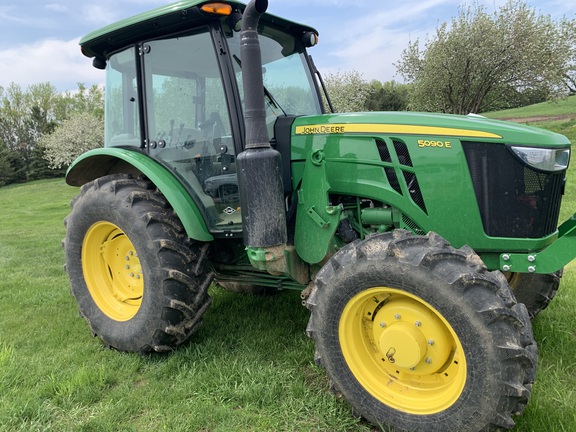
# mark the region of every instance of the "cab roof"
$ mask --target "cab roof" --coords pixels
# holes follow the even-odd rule
[[[96,57],[104,60],[113,52],[140,41],[160,37],[177,32],[195,28],[226,17],[201,11],[201,6],[215,2],[204,0],[184,0],[154,9],[119,21],[94,31],[83,37],[79,42],[83,54],[88,57]],[[318,34],[316,30],[308,26],[297,23],[266,13],[262,16],[261,20],[281,27],[296,35],[311,31]],[[233,12],[243,12],[246,5],[237,1],[218,2],[231,5]]]

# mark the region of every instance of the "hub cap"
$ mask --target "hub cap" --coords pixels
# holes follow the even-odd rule
[[[89,229],[83,241],[82,254],[82,262],[84,277],[89,291],[94,301],[100,310],[111,319],[118,321],[126,321],[134,317],[139,310],[142,300],[144,284],[141,264],[133,244],[123,231],[110,222],[98,222]]]
[[[379,286],[362,292],[352,298],[343,310],[339,326],[339,337],[343,354],[350,369],[361,385],[373,396],[383,403],[395,409],[412,414],[433,414],[447,409],[460,397],[466,381],[466,362],[462,346],[454,330],[444,317],[433,307],[418,297],[403,291]]]

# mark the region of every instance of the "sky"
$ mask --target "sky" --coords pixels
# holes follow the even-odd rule
[[[320,32],[320,43],[309,50],[318,68],[323,74],[357,70],[368,81],[375,79],[383,82],[393,80],[402,82],[402,77],[396,74],[395,64],[410,41],[423,41],[432,36],[439,25],[457,15],[465,0],[407,0],[401,1],[361,0],[269,0],[268,11],[273,14],[312,26]],[[81,54],[78,41],[85,34],[116,21],[173,2],[168,0],[0,0],[0,87],[7,87],[12,81],[24,89],[29,85],[42,82],[51,82],[59,91],[74,90],[79,82],[89,85],[104,83],[104,73],[92,67],[91,60]],[[540,13],[557,18],[565,16],[571,19],[576,18],[576,0],[527,0],[526,2]],[[503,4],[505,0],[477,0],[491,11]]]

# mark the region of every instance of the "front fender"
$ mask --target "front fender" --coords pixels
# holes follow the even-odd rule
[[[136,176],[142,174],[151,180],[165,197],[177,214],[190,238],[200,241],[212,241],[213,237],[208,230],[201,212],[197,204],[176,177],[152,158],[138,150],[133,150],[122,148],[100,148],[86,152],[75,160],[69,168],[66,175],[66,183],[72,186],[79,186],[106,175],[121,173],[132,174]]]

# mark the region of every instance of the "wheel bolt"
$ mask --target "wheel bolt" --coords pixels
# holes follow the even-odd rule
[[[397,321],[398,320],[401,318],[401,315],[399,314],[395,314],[394,317]]]
[[[382,328],[386,327],[386,323],[385,322],[381,322],[380,325],[381,329]]]
[[[126,255],[125,260],[130,260],[129,256],[127,256]]]
[[[433,339],[429,339],[428,341],[428,345],[432,346],[433,344],[434,346],[435,341]]]
[[[129,255],[132,256],[133,255],[133,251],[129,251]]]
[[[425,361],[427,364],[431,364],[432,362],[431,358],[429,357],[427,357]]]
[[[134,277],[134,273],[132,271],[130,274],[130,277]]]
[[[128,269],[131,267],[128,265],[126,265],[125,268]]]
[[[415,324],[416,327],[420,327],[421,326],[421,322],[420,321],[416,321]]]

